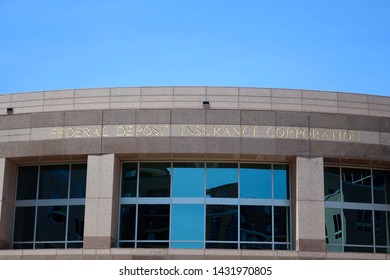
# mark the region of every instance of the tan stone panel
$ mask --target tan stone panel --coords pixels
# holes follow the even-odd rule
[[[267,88],[239,88],[239,96],[242,97],[248,96],[261,97],[271,97],[271,89]]]
[[[110,95],[110,88],[92,88],[88,89],[76,89],[75,92],[75,99],[82,98],[90,98],[94,97],[98,98],[105,97],[109,97]]]
[[[47,102],[53,99],[63,99],[72,100],[72,103],[75,95],[75,91],[73,90],[57,90],[53,91],[45,91],[44,94],[44,101]]]
[[[204,87],[174,87],[173,90],[174,97],[177,96],[188,96],[186,95],[192,96],[194,95],[206,97],[206,88]]]
[[[93,199],[86,198],[85,205],[85,212],[84,235],[84,245],[88,238],[93,238],[102,237],[105,242],[111,243],[111,223],[113,202],[111,198],[99,199],[91,198]],[[95,243],[96,239],[91,239],[90,240]],[[110,240],[109,242],[106,240]]]
[[[337,92],[319,91],[306,90],[302,90],[302,98],[305,99],[309,99],[328,100],[332,100],[337,101],[338,97],[338,93]]]
[[[297,219],[297,231],[296,235],[298,239],[310,239],[325,240],[325,231],[324,226],[325,222],[324,211],[324,203],[319,201],[303,201],[297,200],[297,211],[296,215]]]

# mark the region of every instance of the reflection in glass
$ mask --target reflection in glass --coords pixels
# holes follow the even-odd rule
[[[374,203],[383,204],[390,204],[390,171],[380,170],[373,170],[373,179],[374,199]]]
[[[240,245],[240,249],[249,249],[266,250],[272,250],[272,244],[262,244],[246,243],[241,243]]]
[[[20,241],[33,241],[34,237],[34,231],[35,211],[35,207],[17,207],[15,210],[15,215],[14,236],[14,240],[15,242]]]
[[[70,243],[67,243],[66,247],[69,248],[83,248],[83,243],[79,242],[73,243],[74,242]]]
[[[170,206],[168,205],[138,205],[138,240],[169,240],[169,228]]]
[[[289,199],[289,172],[288,165],[284,165],[276,164],[272,167],[274,168],[273,173],[274,171],[274,199]]]
[[[40,166],[39,191],[39,199],[51,199],[68,198],[68,191],[69,169],[69,165],[49,165],[45,166]]]
[[[204,197],[204,163],[173,163],[173,172],[172,193],[172,197]]]
[[[176,204],[172,205],[171,230],[171,240],[183,240],[204,241],[204,205],[195,205],[187,204],[185,205]]]
[[[206,210],[206,240],[215,241],[237,241],[238,237],[238,207],[234,205],[207,205]]]
[[[203,249],[204,247],[204,246],[203,242],[171,242],[171,248],[175,248],[192,249]]]
[[[374,252],[374,248],[372,247],[367,247],[351,246],[345,246],[344,249],[345,252],[367,252],[372,253]]]
[[[343,252],[343,247],[340,245],[326,245],[326,250],[329,252]]]
[[[263,242],[265,241],[272,242],[272,206],[241,206],[240,211],[240,227],[240,237],[241,241],[259,241]]]
[[[16,243],[18,244],[13,244],[12,248],[15,249],[33,249],[33,243],[18,243],[20,244]]]
[[[121,196],[124,197],[136,197],[137,195],[137,163],[124,163],[122,167],[122,181]]]
[[[139,197],[169,197],[170,195],[171,167],[170,169],[171,163],[141,163],[140,166],[139,192]]]
[[[87,165],[85,164],[73,164],[71,167],[71,179],[70,194],[70,198],[85,198],[86,185],[87,173]]]
[[[370,203],[372,202],[371,197],[371,171],[368,169],[344,168],[342,168],[342,185],[344,201],[347,202],[353,202]]]
[[[38,173],[38,166],[21,166],[23,167],[19,167],[18,172],[17,195],[17,200],[37,199],[36,198],[37,187]]]
[[[389,228],[390,216],[390,212],[382,211],[375,211],[374,213],[375,237],[375,245],[378,246],[390,246],[390,235],[389,231],[390,227]]]
[[[80,205],[78,206],[69,206],[68,228],[68,234],[67,232],[68,237],[68,241],[74,241],[83,240],[84,226],[84,210],[85,206],[84,205]]]
[[[119,239],[122,240],[135,240],[135,234],[136,212],[136,205],[121,205],[120,214],[120,235]]]
[[[231,163],[207,163],[206,176],[206,183],[207,189],[206,191],[207,197],[234,198],[237,198],[238,190],[238,173],[237,164]]]
[[[326,237],[326,243],[329,244],[336,245],[334,244],[341,245],[342,243],[342,224],[341,209],[337,208],[326,208],[325,211],[325,228],[327,236]]]
[[[324,195],[325,193],[325,201],[339,201],[341,200],[340,189],[340,168],[338,167],[325,167],[324,170],[324,186],[325,190]]]
[[[343,226],[344,230],[344,238],[345,244],[368,245],[373,245],[372,220],[372,210],[362,210],[344,209],[344,222]],[[347,251],[346,247],[344,251]]]
[[[137,244],[137,248],[167,248],[169,247],[169,243],[167,242],[138,242]]]
[[[213,243],[207,242],[206,244],[206,248],[209,249],[238,249],[238,243]]]
[[[290,233],[289,218],[289,207],[279,206],[274,206],[274,241],[277,242],[290,242],[290,236],[289,231]]]
[[[57,249],[65,248],[65,243],[35,243],[35,249],[55,249],[59,248]]]
[[[36,237],[36,241],[64,241],[65,239],[66,226],[67,206],[42,206],[38,207],[37,214],[37,222]]]
[[[241,164],[240,169],[240,198],[259,198],[272,199],[272,178],[271,165],[261,164]]]

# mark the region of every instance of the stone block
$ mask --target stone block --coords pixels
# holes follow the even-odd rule
[[[238,109],[238,100],[224,101],[216,101],[212,95],[211,97],[206,100],[209,100],[210,102],[211,109]],[[226,99],[227,98],[223,99],[226,100]]]
[[[110,89],[111,93],[111,98],[118,97],[131,97],[138,98],[139,100],[139,96],[141,95],[141,88],[137,87],[122,87],[124,88],[118,87],[120,88],[112,88]]]
[[[385,132],[390,133],[390,119],[388,118],[380,118],[380,126],[379,131],[381,132]]]
[[[46,102],[53,99],[64,99],[71,100],[73,104],[73,100],[75,96],[75,90],[56,90],[54,91],[45,91],[44,94],[44,101]]]
[[[325,253],[326,250],[325,245],[326,247],[325,240],[323,239],[300,239],[296,241],[297,247],[298,248],[300,253],[303,252],[321,252]]]
[[[115,158],[115,154],[108,154],[104,155],[89,155],[88,158],[87,186],[86,193],[86,198],[91,199],[100,199],[105,198],[109,199],[113,197],[114,166]]]
[[[349,143],[339,142],[335,142],[315,141],[310,141],[310,156],[317,157],[348,157],[349,147]]]
[[[265,139],[245,138],[241,138],[240,144],[241,146],[240,148],[241,154],[249,154],[268,155],[274,155],[277,153],[276,149],[275,140]]]
[[[368,112],[368,103],[351,102],[339,101],[338,102],[339,112],[342,113],[344,113],[344,108],[349,108],[364,109]]]
[[[310,150],[310,142],[306,140],[284,139],[276,139],[275,142],[275,150],[277,155],[286,155],[309,156]]]
[[[141,108],[141,106],[140,102],[111,102],[109,108],[112,109],[137,109]]]
[[[32,118],[31,120],[32,124],[31,127],[50,127],[63,126],[64,124],[64,115],[66,115],[62,112],[53,112],[51,113],[36,113],[32,114]]]
[[[241,125],[248,125],[269,126],[274,126],[276,121],[275,120],[275,112],[271,111],[259,111],[245,110],[241,110],[241,116],[240,114],[241,121]]]
[[[211,96],[227,96],[225,97],[232,96],[236,96],[238,99],[238,88],[234,87],[206,87],[206,98],[208,98]]]
[[[110,109],[110,104],[108,98],[107,98],[100,100],[96,100],[96,98],[93,98],[93,101],[97,101],[92,103],[92,99],[89,99],[89,100],[85,98],[82,99],[76,99],[75,102],[74,106],[74,110],[99,110]]]
[[[63,147],[62,152],[64,155],[91,154],[97,154],[101,152],[101,139],[99,138],[84,138],[80,139],[63,139]]]
[[[389,97],[381,96],[372,95],[368,95],[368,103],[371,104],[376,104],[389,105],[390,107],[390,99]]]
[[[113,125],[122,124],[126,125],[131,124],[135,124],[136,122],[136,110],[107,110],[103,111],[103,125]]]
[[[271,89],[271,96],[274,98],[286,98],[299,99],[299,101],[302,97],[302,92],[301,90],[285,89]]]
[[[239,101],[239,109],[246,110],[271,110],[272,107],[271,102],[267,103],[261,103],[245,102]]]
[[[360,116],[347,116],[348,125],[348,129],[354,130],[373,131],[378,132],[380,128],[380,118],[376,117]]]
[[[365,94],[345,93],[338,92],[338,101],[341,102],[354,102],[358,103],[367,104],[368,102],[368,95]]]
[[[325,222],[324,202],[316,201],[303,201],[297,200],[296,217],[297,224],[296,229],[296,235],[297,239],[304,239],[325,240],[325,230],[324,226]]]
[[[149,96],[170,96],[171,100],[173,99],[173,94],[174,88],[172,87],[141,87],[141,95],[142,97]],[[141,99],[142,101],[142,98]]]
[[[219,260],[217,259],[224,260],[240,260],[241,258],[241,252],[240,250],[222,249],[206,249],[208,250],[204,250],[204,256],[206,260]]]
[[[229,124],[236,125],[240,124],[240,112],[236,110],[206,110],[206,124]]]
[[[109,97],[110,95],[110,88],[93,88],[89,89],[76,89],[75,92],[75,99],[82,98],[91,98],[95,97],[99,98],[104,97]]]
[[[338,99],[338,93],[336,92],[321,91],[303,90],[302,93],[302,98],[305,99],[309,99],[326,100],[330,100],[337,101]]]
[[[175,109],[171,111],[171,123],[174,124],[205,124],[206,120],[206,111],[204,110],[188,109]]]
[[[203,103],[198,101],[194,101],[188,102],[190,101],[185,102],[179,101],[181,102],[175,101],[174,101],[172,105],[172,108],[177,109],[185,109],[183,108],[190,109],[200,109],[204,110],[203,105]]]
[[[309,120],[308,113],[303,113],[297,112],[291,113],[293,112],[274,112],[276,113],[275,117],[276,121],[275,124],[276,126],[301,127],[308,127],[309,123]]]
[[[283,98],[277,99],[273,98],[272,101],[273,102],[271,108],[272,110],[281,111],[302,111],[302,105],[300,101],[291,99],[285,100]],[[275,100],[278,103],[274,103]],[[284,103],[279,103],[282,102]]]
[[[205,138],[201,137],[202,138],[193,137],[195,138],[187,137],[173,137],[171,138],[170,139],[170,152],[173,153],[185,153],[189,154],[198,153],[204,153],[205,151]]]
[[[296,178],[297,200],[300,201],[318,201],[323,202],[324,198],[324,169],[323,158],[308,158],[296,157]]]
[[[264,260],[262,259],[270,260],[274,260],[278,259],[278,256],[277,251],[269,250],[241,250],[241,258],[244,260]]]
[[[21,115],[10,115],[0,116],[0,129],[13,129],[26,128],[30,128],[32,123],[32,118],[30,114],[25,114]]]
[[[86,198],[85,205],[85,212],[84,235],[84,248],[92,248],[90,247],[85,247],[90,243],[96,245],[99,240],[104,240],[104,244],[111,244],[111,233],[112,211],[113,203],[112,198],[104,198],[100,199],[90,198],[92,199]]]
[[[205,139],[205,153],[210,154],[226,153],[233,154],[240,154],[240,139],[232,138],[222,138],[210,137]]]
[[[96,110],[98,111],[79,111],[65,112],[65,118],[64,125],[67,126],[89,125],[98,125],[102,124],[103,115],[102,111]]]
[[[150,138],[144,137],[140,137],[136,139],[136,148],[139,153],[169,153],[170,149],[169,145],[170,139],[167,137],[156,137]]]
[[[43,112],[50,112],[67,111],[72,111],[74,109],[73,102],[72,104],[64,105],[45,105],[43,109]]]
[[[11,94],[11,101],[12,103],[23,102],[36,101],[40,101],[43,105],[44,93],[43,91],[40,92],[33,92],[21,93]]]
[[[337,106],[333,106],[311,105],[302,105],[302,110],[308,112],[315,112],[332,113],[338,113],[339,111]]]
[[[137,141],[135,137],[117,137],[113,138],[103,138],[102,141],[102,151],[100,151],[104,154],[121,153],[137,153]]]
[[[298,253],[299,259],[304,260],[325,260],[326,258],[326,253],[324,252],[309,252],[299,251]]]
[[[162,109],[160,110],[156,109],[150,110],[144,109],[142,110],[137,110],[136,113],[136,124],[170,124],[170,110],[166,110]]]
[[[250,96],[257,97],[271,97],[271,89],[267,88],[238,88],[240,97]]]
[[[206,95],[206,88],[204,87],[175,87],[174,86],[173,91],[174,96],[201,96],[205,97]]]
[[[376,159],[378,160],[382,158],[381,147],[380,145],[369,144],[355,143],[350,143],[349,146],[348,155],[350,158],[354,158],[359,159],[359,158],[364,159],[372,159],[370,160]]]

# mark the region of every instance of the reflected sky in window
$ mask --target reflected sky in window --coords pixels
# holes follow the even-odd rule
[[[289,181],[288,166],[286,165],[274,165],[274,199],[289,199],[289,192],[288,185]]]
[[[238,195],[237,191],[238,187],[238,165],[230,163],[207,163],[206,178],[206,184],[207,188],[206,192],[208,197],[220,197],[236,198]]]
[[[241,164],[240,169],[240,198],[257,198],[272,199],[272,176],[271,165],[247,164]]]
[[[187,240],[200,241],[204,241],[204,205],[178,204],[172,205],[171,230],[171,240],[181,240],[185,241]]]
[[[173,171],[172,194],[173,197],[204,197],[204,163],[173,163]]]

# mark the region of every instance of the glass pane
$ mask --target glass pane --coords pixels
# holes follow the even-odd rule
[[[137,163],[125,163],[123,164],[122,175],[122,181],[121,196],[124,197],[136,197],[137,195]]]
[[[140,172],[139,193],[140,197],[170,197],[170,190],[171,172],[170,163],[140,163]]]
[[[70,198],[85,198],[86,183],[87,175],[87,165],[85,164],[73,164],[71,167],[71,179],[70,194]]]
[[[137,244],[137,248],[167,248],[169,247],[169,243],[167,242],[138,242]]]
[[[274,241],[277,242],[289,242],[290,240],[290,236],[289,215],[289,207],[278,206],[274,206]]]
[[[240,227],[240,237],[241,241],[272,241],[272,206],[241,206],[240,211]]]
[[[119,248],[135,248],[135,243],[133,242],[119,242]]]
[[[138,240],[169,240],[169,227],[170,209],[169,205],[138,205]]]
[[[82,242],[79,242],[75,243],[67,243],[67,246],[65,247],[70,248],[83,248],[83,244]]]
[[[344,200],[346,202],[355,202],[370,203],[372,202],[371,197],[371,173],[369,169],[362,169],[342,168],[342,184]]]
[[[338,167],[325,167],[324,170],[324,185],[325,189],[324,191],[325,197],[325,201],[341,201],[340,186],[340,168]]]
[[[41,206],[43,207],[38,207],[37,218],[36,241],[64,241],[65,239],[67,210],[66,206]]]
[[[261,244],[245,243],[241,243],[240,245],[240,249],[249,249],[266,250],[272,250],[272,244]]]
[[[326,250],[329,252],[343,252],[343,249],[341,245],[326,245]]]
[[[372,253],[374,252],[373,247],[366,247],[350,246],[345,246],[344,248],[344,252],[367,252]]]
[[[288,165],[275,165],[273,166],[274,170],[274,199],[289,199],[289,169]]]
[[[206,248],[209,249],[215,248],[222,249],[238,249],[238,244],[236,243],[206,243]]]
[[[204,205],[192,205],[188,204],[184,205],[176,204],[178,205],[172,205],[171,230],[171,240],[180,240],[184,241],[188,240],[199,241],[204,241]]]
[[[378,246],[390,246],[390,224],[389,226],[390,218],[390,212],[382,211],[375,211],[374,214],[375,235],[375,245]]]
[[[204,197],[204,163],[174,163],[173,167],[172,197]]]
[[[259,198],[272,199],[272,176],[271,165],[251,164],[241,164],[240,169],[240,198]]]
[[[122,240],[135,240],[135,234],[136,212],[136,205],[121,205],[120,216],[120,235],[119,239]]]
[[[20,244],[13,244],[12,248],[15,249],[33,249],[33,243],[24,243]]]
[[[237,241],[238,237],[238,220],[237,222],[238,214],[238,207],[233,205],[207,205],[206,212],[206,240],[217,241]]]
[[[238,171],[237,164],[229,163],[207,163],[206,177],[206,181],[207,191],[206,190],[207,197],[233,198],[238,198]]]
[[[175,248],[190,249],[202,249],[204,248],[204,244],[201,242],[172,242],[171,244],[171,248]]]
[[[36,243],[35,245],[35,249],[52,249],[61,248],[65,248],[65,243]]]
[[[17,194],[17,200],[37,199],[36,198],[37,187],[38,179],[38,166],[22,166],[24,167],[19,167],[18,172]]]
[[[17,207],[15,210],[15,215],[14,236],[14,240],[15,242],[20,241],[33,241],[34,237],[34,231],[35,211],[35,207]]]
[[[81,206],[69,206],[68,228],[68,240],[71,241],[83,240],[84,226],[84,212],[85,206],[83,205],[79,205]]]
[[[343,236],[342,231],[343,233],[342,226],[342,218],[341,209],[337,208],[326,208],[325,211],[325,219],[327,238],[327,244],[336,244],[340,245],[342,244]]]
[[[344,240],[345,244],[368,245],[373,245],[372,220],[372,210],[356,210],[344,209],[344,222],[343,226],[344,230]]]
[[[383,204],[390,204],[390,171],[378,170],[373,170],[373,177],[374,199],[374,203]]]
[[[291,244],[274,244],[274,250],[291,250]]]
[[[50,199],[67,198],[68,191],[69,169],[69,165],[50,165],[46,166],[40,166],[39,191],[39,199]]]

